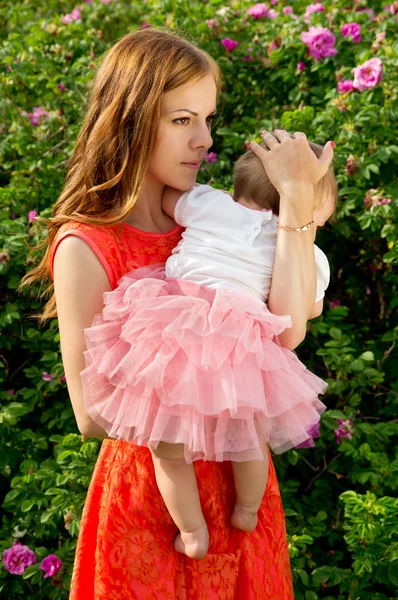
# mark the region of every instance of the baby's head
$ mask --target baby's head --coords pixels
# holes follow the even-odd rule
[[[236,161],[233,169],[234,181],[234,200],[243,199],[247,202],[252,202],[264,209],[271,209],[275,215],[279,214],[280,195],[270,181],[260,160],[250,149]],[[322,226],[335,212],[338,194],[337,182],[331,165],[326,174],[314,187],[314,221],[316,226]],[[309,145],[318,158],[321,154],[324,147],[309,141]],[[259,145],[265,149],[268,147],[262,141]]]

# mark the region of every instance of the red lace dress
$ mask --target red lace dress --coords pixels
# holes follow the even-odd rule
[[[235,499],[231,462],[194,462],[203,512],[210,532],[209,552],[204,559],[196,561],[174,551],[173,543],[177,530],[167,511],[156,484],[150,450],[128,442],[104,439],[85,501],[73,572],[70,600],[294,600],[283,510],[275,470],[270,456],[268,485],[259,512],[258,526],[253,533],[244,533],[230,526],[229,521]],[[88,243],[107,273],[112,289],[126,272],[137,267],[164,262],[180,239],[182,230],[180,226],[165,234],[143,232],[123,223],[113,226],[93,226],[69,222],[63,225],[52,246],[49,258],[51,275],[55,251],[62,239],[69,235],[76,235]]]

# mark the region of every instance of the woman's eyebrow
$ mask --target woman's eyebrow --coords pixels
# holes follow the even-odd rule
[[[196,116],[198,116],[198,113],[195,112],[190,110],[191,109],[184,108],[180,108],[182,109],[177,109],[169,112],[171,112],[171,113],[175,112],[184,111],[188,112],[193,115]],[[216,114],[216,109],[211,113],[209,114],[213,115]]]

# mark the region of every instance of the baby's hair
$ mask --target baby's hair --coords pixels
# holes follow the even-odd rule
[[[249,150],[236,161],[233,171],[234,179],[234,197],[235,201],[242,197],[255,203],[263,208],[272,210],[274,214],[279,215],[280,195],[270,181],[259,158],[255,155],[253,151]],[[320,208],[328,196],[333,198],[336,206],[338,194],[337,182],[334,173],[333,168],[330,166],[327,172],[324,176],[314,187],[314,208]],[[321,145],[308,141],[311,148],[318,158],[324,149]],[[266,144],[262,142],[258,145],[267,150]]]

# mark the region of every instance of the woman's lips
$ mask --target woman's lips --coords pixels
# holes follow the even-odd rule
[[[185,166],[191,169],[197,169],[199,168],[201,163],[181,163]]]

